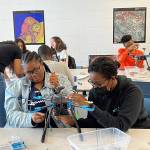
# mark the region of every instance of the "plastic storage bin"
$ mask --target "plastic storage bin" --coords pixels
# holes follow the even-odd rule
[[[116,128],[104,128],[106,129],[102,129],[88,132],[74,135],[69,136],[67,139],[69,142],[71,146],[72,150],[127,150],[128,145],[131,137],[125,133],[120,130]]]

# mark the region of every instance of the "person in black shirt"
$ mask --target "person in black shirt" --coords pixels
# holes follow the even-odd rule
[[[121,76],[117,75],[118,64],[111,59],[106,57],[98,57],[90,64],[88,70],[90,74],[90,78],[89,81],[93,86],[93,87],[89,93],[89,97],[88,99],[89,101],[93,101],[95,110],[91,112],[88,112],[88,115],[86,119],[79,119],[78,122],[79,126],[83,128],[102,128],[115,127],[124,131],[126,131],[130,128],[150,128],[150,120],[146,111],[145,110],[143,102],[144,100],[143,95],[139,88],[129,79],[124,76]],[[70,95],[69,98],[73,100],[73,102],[80,104],[80,105],[87,104],[87,100],[81,95],[75,93]],[[71,119],[62,118],[64,122],[73,125],[73,123]]]
[[[6,122],[6,116],[4,107],[5,95],[5,87],[6,87],[4,79],[4,75],[5,67],[9,66],[10,64],[13,69],[15,74],[19,77],[21,77],[23,74],[21,66],[21,52],[19,48],[14,42],[10,41],[6,41],[4,42],[0,42],[0,97],[1,95],[0,104],[0,127],[4,127],[4,126]]]

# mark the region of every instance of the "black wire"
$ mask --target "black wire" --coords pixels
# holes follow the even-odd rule
[[[50,118],[52,114],[52,110],[54,109],[51,109],[49,113],[49,111],[47,111],[46,123],[45,126],[43,130],[43,133],[41,138],[41,142],[44,143],[45,142],[45,138],[47,129],[50,122]]]
[[[70,108],[71,115],[74,121],[77,128],[78,133],[82,133],[81,129],[78,124],[78,123],[74,114],[73,107]],[[80,140],[83,141],[83,135],[82,134],[78,135],[80,136]]]
[[[57,52],[54,48],[56,58],[58,62],[60,61],[57,54]]]
[[[61,112],[63,108],[63,104],[62,99],[63,99],[61,95],[60,100],[60,106],[59,111],[59,115],[61,115]]]
[[[71,106],[70,112],[71,110],[71,114],[77,128],[79,134],[80,132],[81,134],[81,129],[78,124],[78,123],[74,114],[73,108]]]
[[[99,138],[98,131],[97,133],[98,128],[96,128],[96,133],[97,145],[97,150],[99,149]]]

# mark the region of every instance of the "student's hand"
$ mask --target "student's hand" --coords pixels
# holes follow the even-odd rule
[[[74,105],[80,106],[84,105],[88,105],[88,100],[84,97],[82,95],[75,93],[73,93],[67,96],[67,98],[71,100],[73,100],[71,101],[75,104]]]
[[[54,86],[54,88],[58,87],[59,86],[59,82],[58,77],[55,72],[53,73],[51,73],[49,80],[50,84]]]
[[[138,49],[139,45],[138,43],[134,43],[128,47],[127,48],[128,52],[130,53],[134,50]]]
[[[65,125],[68,125],[73,126],[74,124],[74,122],[71,116],[69,115],[59,115],[61,116],[57,116],[57,119],[62,121]]]
[[[38,112],[32,115],[32,121],[35,123],[39,123],[43,122],[45,118],[45,114],[43,113]]]

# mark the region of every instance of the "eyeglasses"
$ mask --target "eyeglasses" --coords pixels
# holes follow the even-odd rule
[[[101,85],[107,80],[105,79],[104,81],[98,80],[95,82],[90,79],[88,81],[92,86],[101,87]]]
[[[28,76],[32,76],[34,74],[38,74],[40,70],[41,66],[41,65],[40,63],[39,67],[34,68],[32,71],[27,71],[26,75]]]

